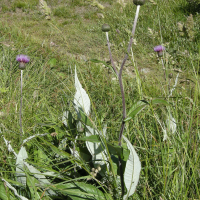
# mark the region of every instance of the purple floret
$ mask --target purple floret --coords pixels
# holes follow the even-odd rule
[[[161,45],[156,46],[154,47],[154,51],[157,52],[164,51],[165,49],[165,47]]]
[[[27,55],[20,54],[22,55],[17,55],[16,60],[19,62],[27,63],[31,60],[30,59]]]

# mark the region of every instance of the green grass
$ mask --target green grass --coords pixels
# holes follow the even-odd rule
[[[72,110],[72,102],[75,94],[74,81],[74,69],[76,64],[81,82],[91,98],[92,104],[91,118],[101,130],[103,124],[107,124],[107,134],[110,141],[118,140],[122,116],[122,106],[119,86],[114,74],[101,63],[97,64],[89,60],[94,59],[109,61],[109,57],[105,34],[101,32],[101,26],[105,23],[110,24],[111,28],[109,35],[114,60],[120,65],[126,51],[134,19],[136,8],[130,0],[125,8],[114,1],[103,0],[98,2],[105,6],[104,10],[91,6],[89,1],[72,0],[68,1],[46,1],[51,9],[51,20],[47,20],[38,9],[37,1],[26,0],[13,2],[0,0],[2,4],[0,30],[0,129],[5,138],[10,141],[14,149],[18,152],[23,138],[24,139],[31,135],[55,132],[59,133],[55,138],[46,135],[45,139],[36,139],[27,144],[26,148],[30,153],[29,162],[35,162],[41,169],[51,167],[57,171],[62,170],[66,180],[68,180],[65,170],[69,173],[73,167],[69,164],[65,165],[60,162],[58,166],[54,160],[56,153],[50,147],[51,141],[58,145],[66,134],[62,124],[62,115],[66,108]],[[185,0],[169,0],[159,1],[154,0],[155,4],[148,2],[140,8],[140,13],[135,35],[136,43],[132,47],[134,59],[130,56],[123,73],[123,80],[125,92],[127,111],[130,109],[131,105],[142,98],[150,102],[152,98],[166,99],[170,104],[170,112],[176,120],[177,130],[175,134],[171,134],[168,128],[168,139],[163,142],[163,132],[155,114],[163,124],[169,113],[165,106],[156,106],[150,107],[141,112],[132,120],[128,122],[124,133],[130,140],[134,146],[140,158],[142,165],[140,180],[135,193],[130,199],[143,199],[148,200],[161,199],[165,200],[188,199],[200,199],[200,192],[200,162],[199,158],[200,154],[199,143],[200,138],[199,125],[200,88],[199,83],[199,54],[200,50],[199,37],[199,30],[200,20],[199,13],[195,13]],[[24,72],[23,99],[23,115],[22,119],[24,134],[20,135],[19,119],[20,97],[20,72],[18,68],[18,64],[15,59],[18,54],[30,55],[31,61]],[[14,180],[15,160],[11,159],[13,155],[8,151],[2,138],[1,140],[1,155],[0,169],[1,177]],[[186,25],[189,14],[193,13],[194,25],[194,38],[189,38],[187,30],[182,37],[177,26],[178,22]],[[164,80],[162,65],[154,52],[153,47],[162,43],[166,48],[166,53],[163,58],[167,69],[167,81]],[[168,98],[168,84],[172,88],[178,73],[173,69],[181,69],[177,86],[171,98]],[[107,192],[115,194],[114,181],[108,178],[106,184],[109,185]],[[79,162],[86,167],[80,173],[81,177],[89,174],[91,163],[84,164]],[[74,141],[75,137],[71,132],[67,137]],[[98,187],[98,183],[91,179],[90,183]],[[98,18],[97,13],[102,13],[105,18]],[[141,69],[149,69],[148,73],[143,73]],[[173,76],[170,82],[168,76],[171,72]],[[139,76],[136,76],[136,67],[139,71]],[[80,141],[79,146],[85,147]],[[44,156],[48,151],[48,157]],[[67,147],[72,147],[69,143]],[[59,181],[55,179],[55,184]]]

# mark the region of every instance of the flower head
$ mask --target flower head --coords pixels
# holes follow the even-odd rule
[[[163,52],[165,49],[165,47],[161,45],[156,46],[154,47],[154,51],[157,52],[159,57],[162,57],[163,53]]]
[[[30,58],[26,55],[20,54],[22,55],[17,55],[16,59],[19,63],[20,61],[19,68],[20,69],[22,70],[25,69],[25,64],[29,62],[30,60]]]

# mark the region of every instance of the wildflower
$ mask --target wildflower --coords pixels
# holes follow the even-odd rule
[[[157,52],[159,57],[162,57],[163,56],[163,52],[165,49],[165,47],[161,45],[157,45],[159,46],[154,47],[154,51]]]
[[[26,55],[20,54],[22,55],[17,55],[16,59],[19,63],[20,61],[19,68],[20,69],[22,70],[25,69],[25,64],[29,62],[30,60],[30,58]]]

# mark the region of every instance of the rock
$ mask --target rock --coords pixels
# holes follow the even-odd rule
[[[100,18],[102,18],[103,20],[104,16],[102,13],[97,13],[97,17]]]

